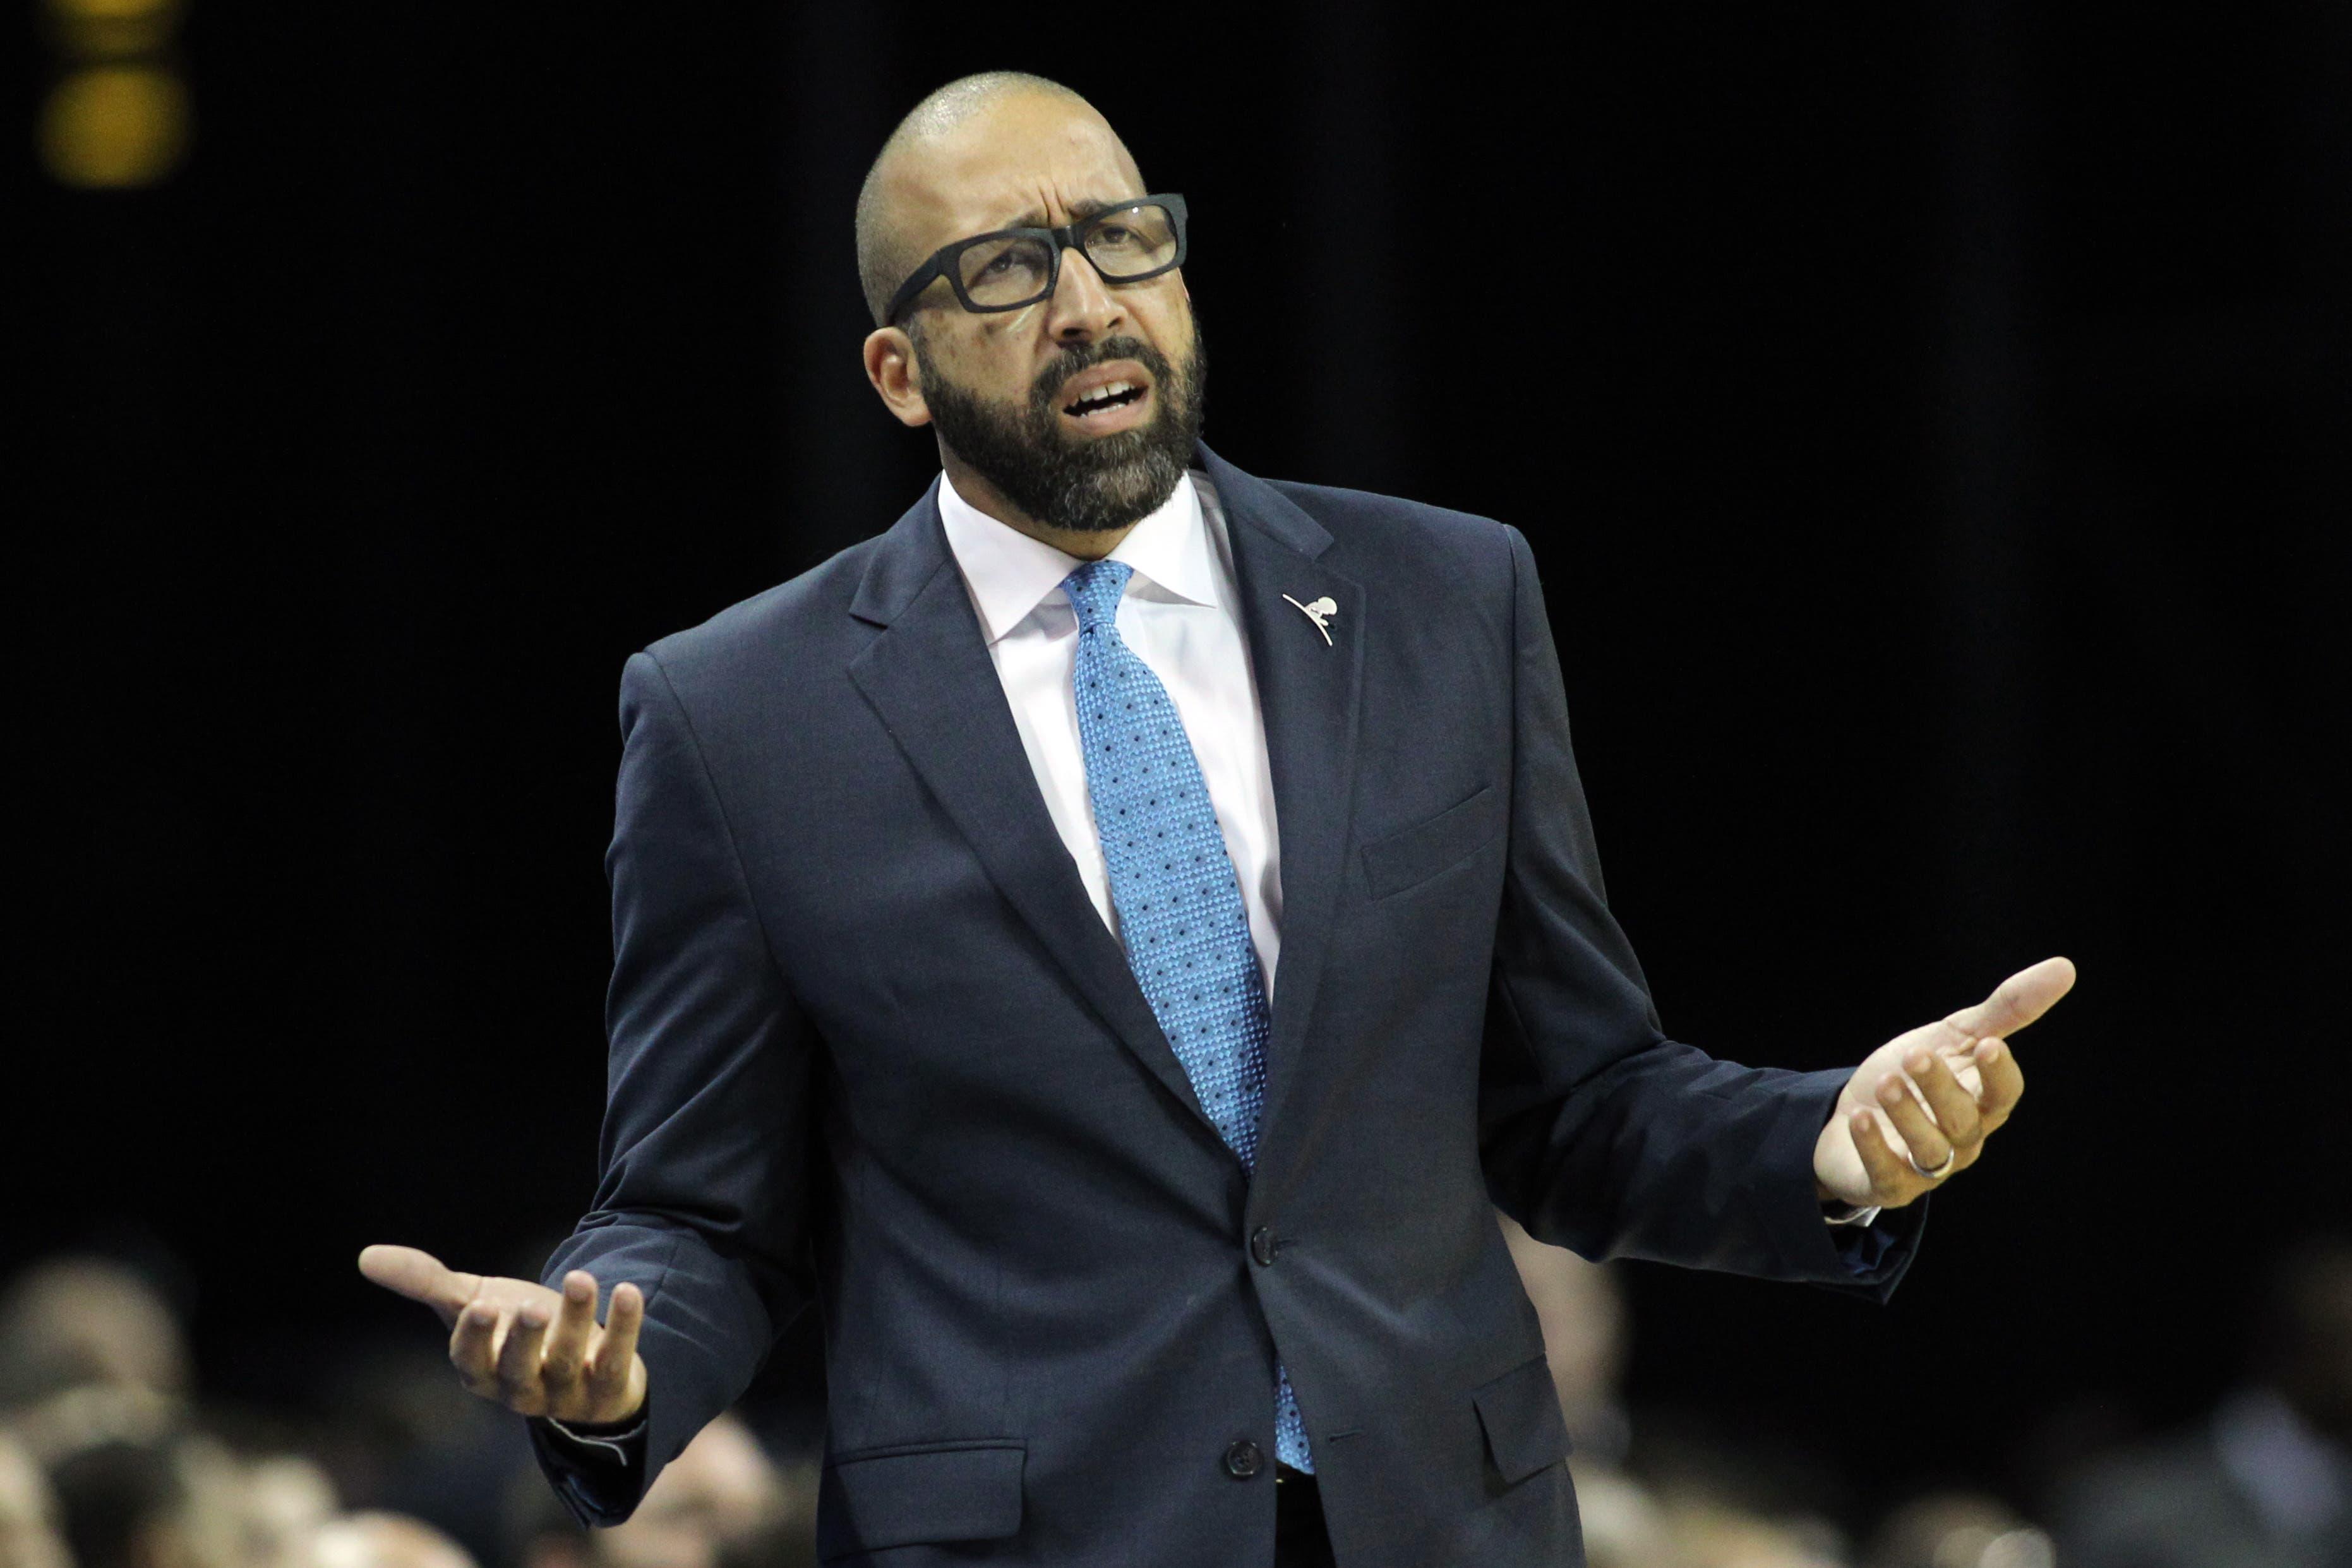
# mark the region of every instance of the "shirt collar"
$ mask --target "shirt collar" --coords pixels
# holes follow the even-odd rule
[[[947,540],[971,594],[986,640],[992,645],[1050,598],[1060,600],[1060,583],[1082,560],[988,517],[962,497],[942,472],[938,500]],[[1134,527],[1109,556],[1134,569],[1129,592],[1225,609],[1194,477],[1188,472],[1163,504]]]

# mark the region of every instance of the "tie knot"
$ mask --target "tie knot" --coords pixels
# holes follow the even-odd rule
[[[1118,606],[1133,569],[1126,563],[1105,559],[1086,563],[1067,575],[1061,584],[1084,630],[1115,629]]]

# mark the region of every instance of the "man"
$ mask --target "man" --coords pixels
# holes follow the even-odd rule
[[[2319,1568],[2352,1562],[2352,1239],[2321,1234],[2307,1238],[2271,1265],[2246,1347],[2249,1376],[2197,1428],[2104,1460],[2067,1485],[2056,1519],[2062,1561],[2089,1568]]]
[[[616,915],[610,1088],[598,1204],[537,1284],[466,1276],[405,1248],[362,1254],[370,1278],[436,1306],[467,1385],[528,1416],[552,1479],[585,1518],[617,1520],[694,1431],[738,1396],[784,1321],[814,1298],[825,1313],[830,1429],[817,1531],[824,1559],[1163,1564],[1560,1563],[1578,1551],[1565,1427],[1494,1206],[1553,1243],[1885,1294],[1911,1255],[1918,1212],[1884,1218],[1972,1161],[2022,1089],[2003,1037],[2046,1009],[2072,979],[2062,959],[2014,977],[1990,1001],[1889,1042],[1851,1074],[1749,1071],[1665,1040],[1600,887],[1543,602],[1524,538],[1499,524],[1377,496],[1256,480],[1198,444],[1205,365],[1184,277],[1184,204],[1150,190],[1103,117],[1055,83],[1001,72],[951,83],[909,114],[878,158],[858,205],[867,377],[896,418],[936,429],[943,476],[887,533],[629,662],[612,878]]]
[[[363,1511],[345,1515],[321,1527],[314,1537],[310,1560],[316,1568],[477,1568],[472,1559],[456,1542],[420,1521],[403,1515],[376,1511]]]
[[[0,1428],[0,1563],[8,1568],[73,1568],[58,1528],[58,1511],[46,1475],[17,1439],[4,1428]]]
[[[764,1568],[785,1568],[807,1556],[814,1501],[813,1478],[786,1472],[771,1458],[747,1424],[730,1412],[709,1421],[661,1472],[625,1524],[585,1532],[555,1497],[533,1482],[524,1510],[510,1510],[512,1546],[505,1558],[520,1568],[724,1568],[731,1563],[761,1563]]]
[[[105,1257],[63,1256],[42,1260],[8,1282],[0,1292],[0,1414],[12,1406],[30,1405],[70,1389],[92,1385],[130,1390],[163,1398],[184,1397],[191,1385],[190,1355],[182,1326],[161,1291],[140,1272]]]

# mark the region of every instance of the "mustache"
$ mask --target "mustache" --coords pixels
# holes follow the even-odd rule
[[[1117,360],[1130,360],[1143,366],[1156,383],[1166,387],[1174,379],[1168,358],[1138,338],[1120,336],[1100,340],[1089,344],[1074,344],[1059,351],[1041,370],[1033,383],[1032,402],[1036,408],[1050,413],[1059,390],[1076,374],[1095,365]]]

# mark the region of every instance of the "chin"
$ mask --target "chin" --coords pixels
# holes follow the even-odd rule
[[[1084,515],[1058,524],[1075,533],[1108,532],[1131,527],[1162,505],[1181,477],[1181,470],[1172,479],[1138,463],[1116,473],[1100,475],[1086,486],[1084,508],[1069,508]]]

